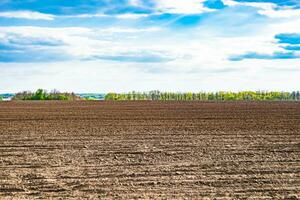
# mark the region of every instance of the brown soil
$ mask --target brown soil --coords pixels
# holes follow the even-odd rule
[[[145,199],[300,199],[300,103],[294,102],[146,102],[101,102],[86,101],[82,102],[0,102],[0,199]]]

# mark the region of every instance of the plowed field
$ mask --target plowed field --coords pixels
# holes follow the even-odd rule
[[[0,102],[0,199],[199,199],[300,199],[300,103],[294,102],[148,102],[97,102],[93,101],[59,102]]]

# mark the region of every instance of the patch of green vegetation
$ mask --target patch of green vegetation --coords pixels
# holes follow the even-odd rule
[[[216,92],[207,92],[191,93],[193,92],[181,93],[164,92],[156,91],[149,91],[151,92],[147,92],[139,93],[141,92],[120,93],[122,94],[114,93],[109,93],[105,96],[105,100],[166,100],[187,101],[191,101],[195,100],[202,101],[221,101],[246,100],[253,101],[274,100],[300,100],[300,92],[272,92],[260,91],[252,92],[254,91],[231,92],[222,92],[224,91]]]
[[[41,89],[39,89],[34,93],[26,91],[18,93],[11,99],[14,100],[70,100],[81,100],[83,99],[78,96],[74,94],[76,93],[60,93],[60,92],[55,90],[49,93],[46,92],[48,91]]]
[[[98,100],[100,100],[92,97],[86,97],[83,99],[93,101]]]

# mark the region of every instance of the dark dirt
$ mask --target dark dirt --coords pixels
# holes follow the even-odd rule
[[[300,199],[300,102],[145,102],[109,102],[80,101],[76,102],[0,102],[0,199]]]

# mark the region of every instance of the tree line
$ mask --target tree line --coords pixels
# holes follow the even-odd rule
[[[135,91],[127,93],[109,93],[105,95],[101,94],[101,101],[104,95],[104,100],[112,101],[133,100],[158,100],[167,101],[171,100],[178,101],[224,101],[237,100],[260,101],[267,100],[296,101],[300,101],[300,91],[291,92],[257,91],[225,92],[222,91],[218,92],[199,92],[195,93],[189,92],[181,93],[183,92],[162,92],[155,90],[148,92],[135,92]],[[39,89],[35,92],[26,91],[17,93],[12,97],[12,100],[98,100],[100,99],[90,97],[90,94],[88,94],[81,96],[74,93],[62,93],[56,90],[54,90],[48,93],[47,90]],[[3,98],[0,94],[0,102]],[[94,93],[92,97],[96,97]]]
[[[167,101],[165,100],[184,101],[207,101],[212,100],[210,101],[240,100],[251,100],[255,101],[270,100],[300,100],[300,91],[292,92],[281,92],[255,91],[257,92],[252,91],[230,92],[200,92],[196,93],[188,92],[185,93],[152,91],[148,92],[137,92],[133,91],[128,93],[109,93],[105,95],[105,100],[116,100],[114,101],[123,100],[160,100]]]
[[[35,92],[26,91],[15,94],[12,98],[12,100],[81,100],[81,98],[73,93],[62,93],[56,90],[54,90],[48,93],[47,91],[42,89],[39,89]]]

